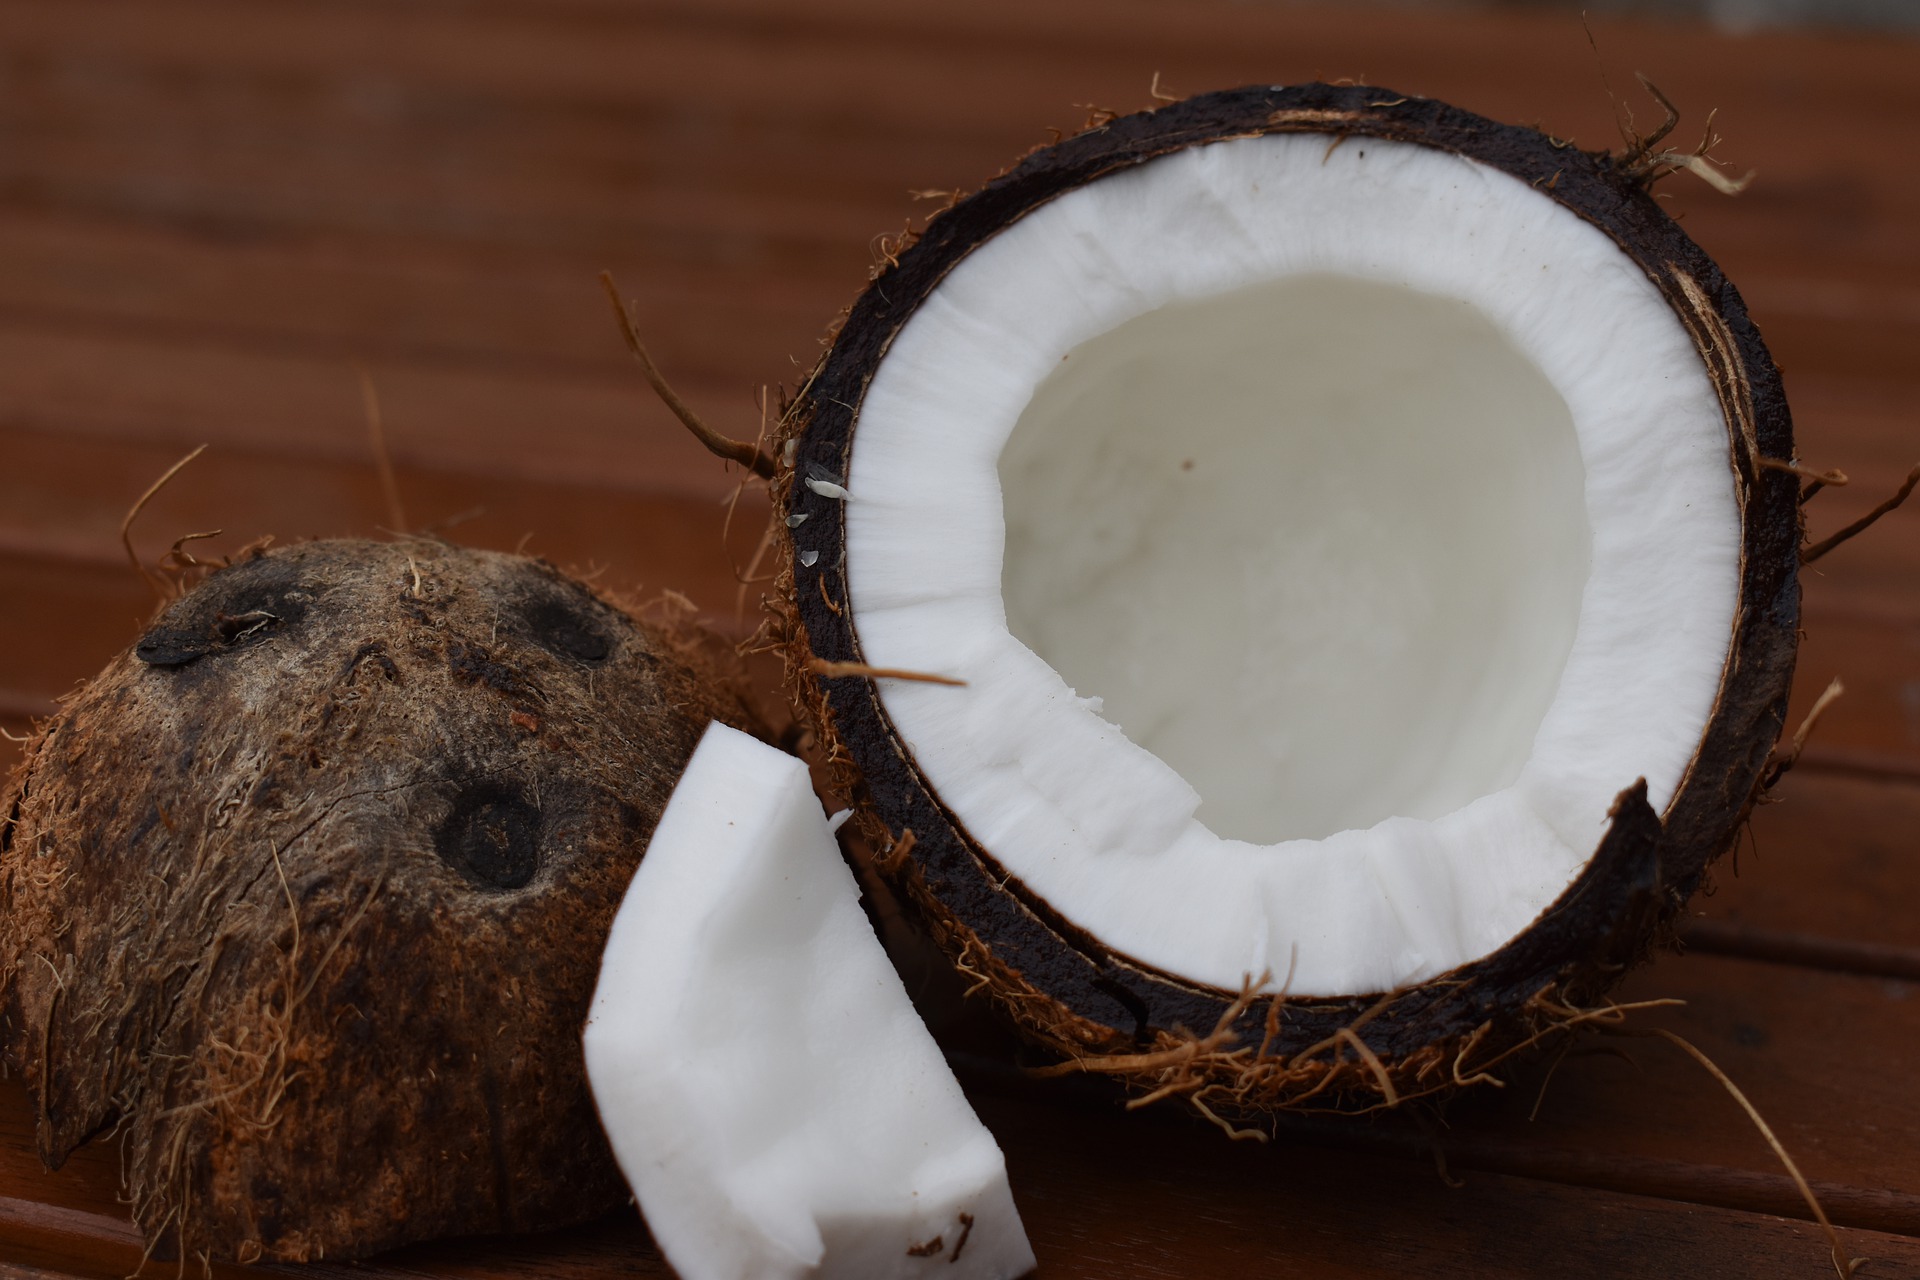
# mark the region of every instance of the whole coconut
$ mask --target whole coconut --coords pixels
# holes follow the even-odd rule
[[[585,1088],[579,1035],[608,925],[677,776],[709,719],[753,726],[715,645],[639,622],[544,562],[418,541],[325,541],[254,554],[206,577],[42,728],[0,808],[0,1046],[37,1104],[37,1145],[50,1167],[108,1125],[124,1126],[127,1189],[148,1244],[201,1259],[358,1257],[426,1237],[551,1227],[601,1214],[627,1196]]]

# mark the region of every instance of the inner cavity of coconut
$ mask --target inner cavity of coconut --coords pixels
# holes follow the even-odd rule
[[[929,785],[994,859],[1067,918],[1138,961],[1228,989],[1267,973],[1299,994],[1364,993],[1419,981],[1491,952],[1530,924],[1592,856],[1617,793],[1643,776],[1656,809],[1672,797],[1706,725],[1727,651],[1737,593],[1739,523],[1722,414],[1691,340],[1644,271],[1592,225],[1523,182],[1459,157],[1407,144],[1283,134],[1174,153],[1060,196],[980,245],[950,273],[897,336],[861,404],[847,486],[848,590],[865,661],[959,677],[965,688],[881,680],[885,707]]]
[[[1591,550],[1574,424],[1558,391],[1480,314],[1461,302],[1367,281],[1308,275],[1157,309],[1079,345],[1037,388],[1000,460],[1007,528],[1003,586],[1010,629],[1080,693],[1102,699],[1101,714],[1181,774],[1202,797],[1197,817],[1217,835],[1259,843],[1324,837],[1398,816],[1435,820],[1517,780],[1559,681],[1575,633]]]

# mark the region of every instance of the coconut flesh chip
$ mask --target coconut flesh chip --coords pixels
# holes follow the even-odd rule
[[[702,740],[671,798],[611,930],[584,1037],[588,1077],[610,1141],[659,1246],[682,1280],[779,1277],[1014,1277],[1035,1264],[1010,1193],[1002,1153],[971,1110],[873,932],[800,760],[717,723]]]
[[[799,689],[878,848],[915,834],[899,887],[1014,1022],[1048,1048],[1154,1087],[1177,1081],[1240,1110],[1353,1091],[1388,1100],[1469,1080],[1473,1067],[1598,997],[1653,942],[1745,819],[1779,728],[1792,667],[1799,525],[1794,478],[1761,463],[1793,456],[1779,378],[1731,285],[1649,198],[1631,162],[1378,88],[1313,85],[1217,93],[1111,123],[1044,150],[940,216],[857,303],[784,425],[796,469],[784,488],[795,653],[964,683],[827,675]],[[1212,1027],[1238,1058],[1172,1054]]]

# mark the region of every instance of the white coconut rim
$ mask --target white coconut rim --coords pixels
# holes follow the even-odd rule
[[[1374,139],[1329,149],[1327,137],[1294,134],[1232,140],[1175,153],[1076,189],[1031,212],[961,260],[896,337],[861,403],[847,496],[847,591],[865,661],[961,678],[964,688],[880,680],[882,702],[925,780],[993,858],[1069,920],[1127,956],[1187,979],[1233,989],[1264,974],[1302,996],[1381,991],[1420,981],[1492,952],[1530,924],[1592,856],[1617,793],[1644,776],[1656,811],[1673,796],[1707,724],[1728,650],[1737,596],[1740,524],[1720,407],[1691,339],[1643,271],[1600,231],[1516,178],[1446,152]],[[1515,776],[1451,811],[1263,846],[1219,837],[1195,816],[1201,797],[1176,771],[1122,733],[1009,631],[1001,587],[1006,529],[999,464],[1010,436],[1044,381],[1081,345],[1157,309],[1298,277],[1342,277],[1468,304],[1559,392],[1577,436],[1592,557],[1565,661]],[[1534,668],[1562,663],[1550,643]]]

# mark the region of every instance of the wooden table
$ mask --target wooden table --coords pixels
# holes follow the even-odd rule
[[[1599,19],[1590,41],[1574,17],[1124,0],[776,3],[772,0],[332,0],[6,0],[0,16],[0,720],[15,732],[132,638],[152,604],[115,537],[130,500],[193,444],[214,446],[150,506],[137,533],[149,560],[184,532],[223,528],[215,553],[254,537],[370,532],[387,521],[367,442],[355,365],[378,385],[409,518],[481,545],[529,548],[623,586],[679,587],[727,626],[744,626],[719,529],[729,476],[684,439],[627,366],[594,278],[613,268],[671,377],[723,427],[751,436],[759,386],[793,381],[831,317],[865,282],[874,239],[925,210],[908,192],[973,186],[1088,109],[1146,106],[1153,74],[1171,91],[1349,76],[1542,125],[1587,147],[1617,144],[1611,90],[1646,124],[1658,114],[1632,78],[1644,70],[1684,107],[1686,135],[1717,105],[1725,159],[1761,176],[1736,200],[1678,176],[1661,191],[1740,285],[1787,371],[1804,460],[1854,476],[1814,504],[1815,534],[1836,528],[1889,491],[1920,452],[1920,45],[1890,36],[1721,35],[1697,27]],[[1431,1138],[1398,1122],[1293,1134],[1258,1149],[1162,1116],[1117,1116],[971,1072],[969,1086],[1003,1143],[1045,1277],[1822,1275],[1826,1248],[1772,1154],[1716,1082],[1664,1042],[1565,1059],[1532,1120],[1544,1068],[1454,1110]],[[1906,510],[1808,575],[1797,716],[1835,673],[1850,690],[1701,912],[1695,947],[1638,973],[1624,994],[1687,1001],[1645,1019],[1697,1042],[1746,1090],[1808,1173],[1873,1277],[1920,1270],[1920,509]],[[58,1175],[38,1169],[23,1094],[0,1090],[0,1276],[125,1274],[139,1257],[108,1148],[84,1150]],[[637,1218],[558,1235],[434,1245],[337,1272],[372,1275],[665,1274]]]

